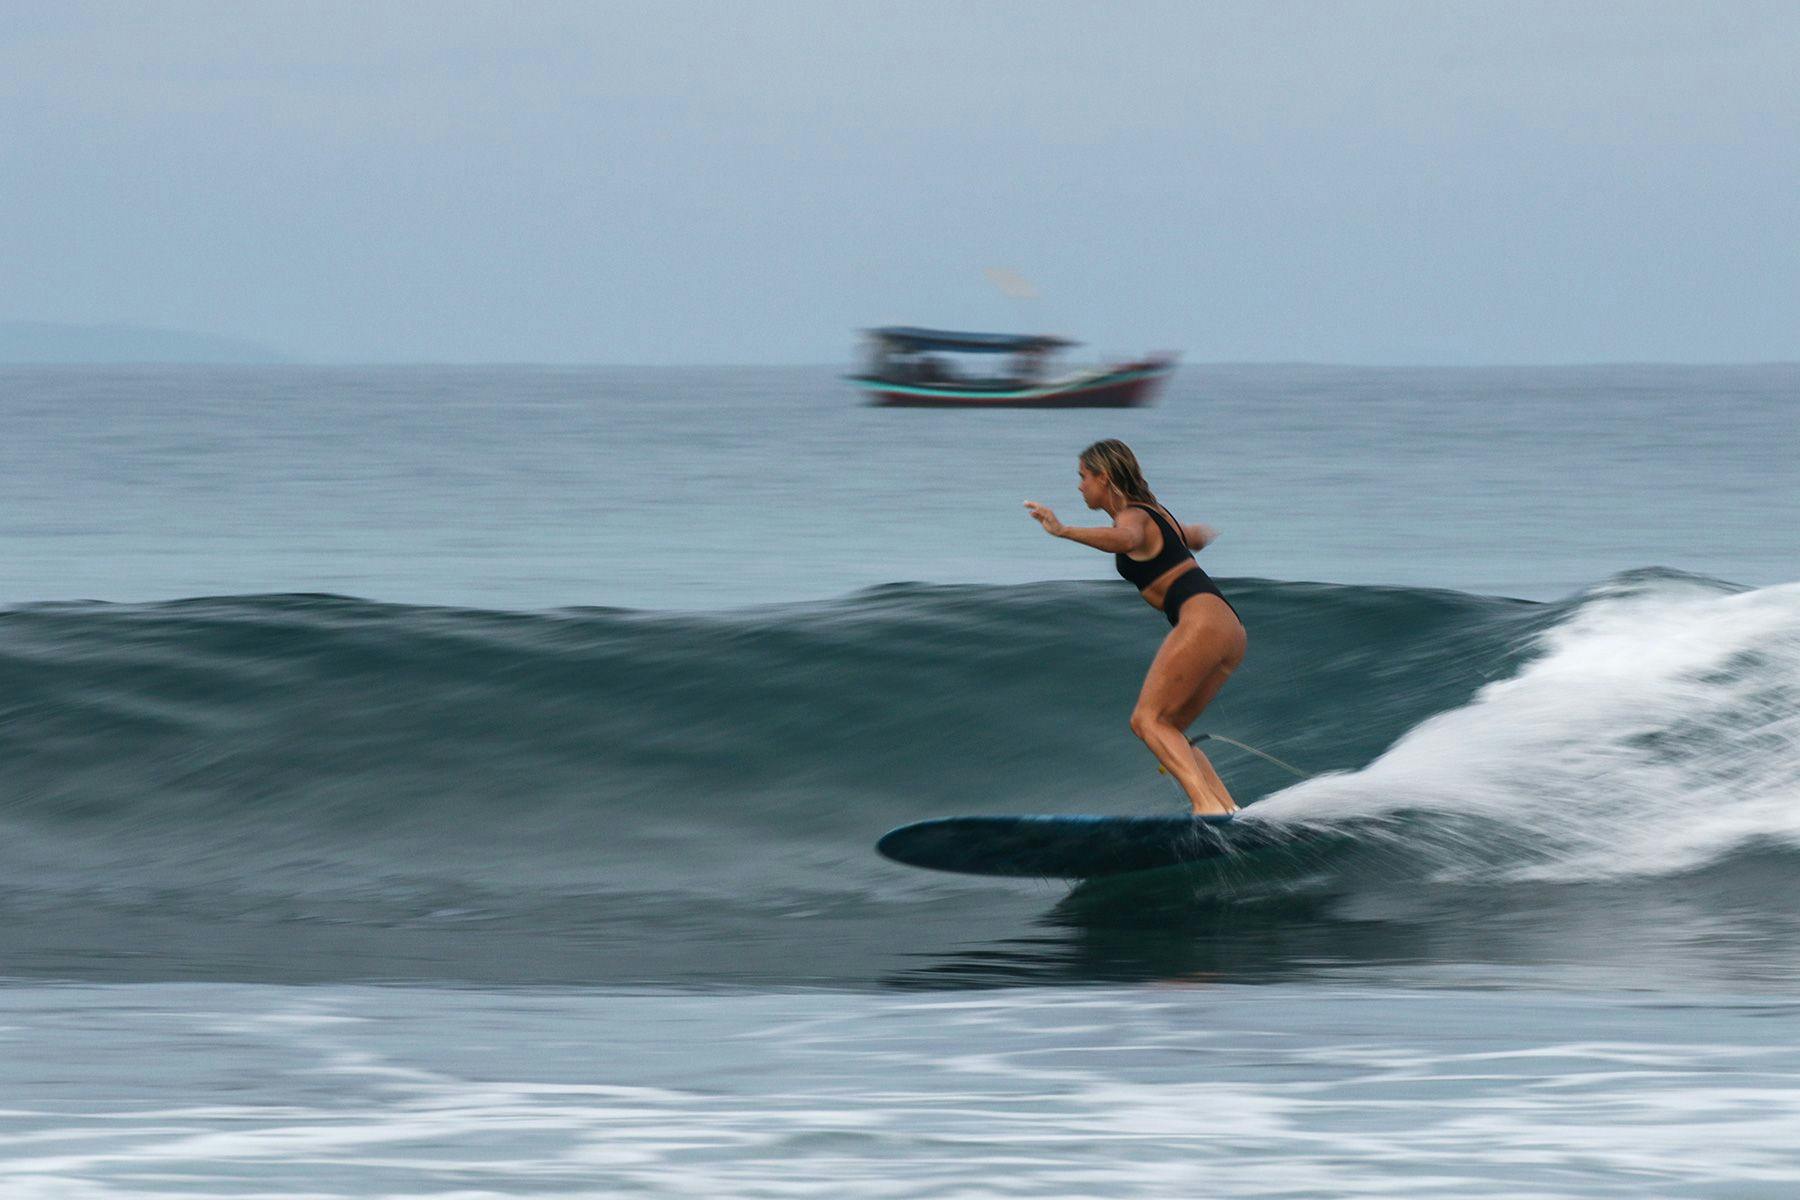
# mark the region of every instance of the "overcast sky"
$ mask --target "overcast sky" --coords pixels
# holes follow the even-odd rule
[[[0,22],[0,320],[135,323],[263,340],[299,358],[338,361],[833,362],[850,355],[855,327],[888,322],[1064,332],[1106,353],[1178,348],[1191,360],[1435,363],[1800,360],[1800,3],[1064,3],[1060,2],[418,3],[5,2]],[[1011,267],[1042,293],[1027,305],[1004,297],[982,277],[988,266]]]

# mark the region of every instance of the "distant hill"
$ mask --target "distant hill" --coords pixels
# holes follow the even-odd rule
[[[185,363],[280,363],[286,358],[271,348],[251,342],[210,334],[123,325],[76,325],[41,322],[0,322],[0,363],[18,364]]]

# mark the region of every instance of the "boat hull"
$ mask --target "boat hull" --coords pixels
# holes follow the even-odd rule
[[[1054,408],[1087,407],[1114,408],[1142,406],[1153,401],[1156,391],[1175,365],[1170,360],[1154,360],[1122,366],[1084,378],[1015,389],[983,389],[944,384],[902,384],[865,377],[853,377],[851,381],[864,391],[870,404],[887,407],[977,408]]]

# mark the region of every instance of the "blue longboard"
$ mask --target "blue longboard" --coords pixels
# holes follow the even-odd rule
[[[1257,821],[1237,821],[1231,816],[1043,816],[964,816],[923,821],[896,828],[880,838],[876,850],[892,860],[916,867],[981,875],[1082,879],[1176,866],[1277,844],[1287,839]]]

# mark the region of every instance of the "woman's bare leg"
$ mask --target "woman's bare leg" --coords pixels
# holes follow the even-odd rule
[[[1174,714],[1171,723],[1187,738],[1187,730],[1212,701],[1244,658],[1247,648],[1247,639],[1241,624],[1222,602],[1201,600],[1183,612],[1190,619],[1203,618],[1215,623],[1223,635],[1224,654],[1218,665],[1204,680],[1189,699]],[[1238,807],[1222,778],[1199,747],[1189,742],[1190,752],[1207,788],[1226,803],[1226,811],[1235,811]]]
[[[1190,744],[1190,750],[1195,761],[1197,768],[1213,793],[1223,799],[1227,806],[1227,811],[1236,811],[1239,807],[1230,793],[1224,782],[1210,761],[1198,747]]]
[[[1198,758],[1179,731],[1165,722],[1144,721],[1134,718],[1132,728],[1153,752],[1166,770],[1180,784],[1195,813],[1230,813],[1236,809],[1228,794],[1217,789],[1200,769]],[[1211,778],[1217,780],[1216,771]]]
[[[1222,663],[1207,679],[1195,696],[1176,715],[1172,723],[1176,725],[1186,741],[1186,731],[1210,703],[1229,678],[1237,663]],[[1230,810],[1234,811],[1238,807],[1221,777],[1199,747],[1190,743],[1190,750],[1195,760],[1197,768],[1212,791],[1225,799]]]
[[[1184,724],[1177,723],[1218,672],[1242,640],[1241,628],[1221,629],[1215,622],[1192,620],[1171,630],[1151,665],[1131,718],[1131,727],[1183,789],[1196,813],[1229,813],[1237,808],[1209,763],[1187,741]]]

